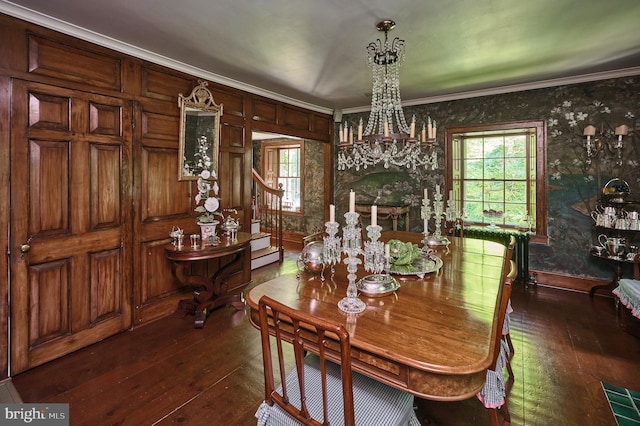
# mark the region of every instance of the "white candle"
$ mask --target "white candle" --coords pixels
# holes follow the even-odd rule
[[[377,226],[377,205],[372,205],[371,208],[371,226]]]
[[[389,125],[387,121],[385,121],[384,124],[384,137],[389,136]]]
[[[432,136],[435,140],[436,136],[437,130],[436,122],[437,121],[433,120],[432,132]]]
[[[423,124],[423,125],[421,133],[421,140],[422,142],[426,142],[426,127],[424,123]]]
[[[335,206],[334,204],[330,204],[329,209],[329,222],[333,223],[334,221],[335,223]]]
[[[363,124],[362,117],[359,122],[358,129],[358,136],[357,140],[360,141],[362,140],[363,128]]]
[[[390,248],[389,244],[385,244],[385,257],[389,258],[390,256]]]
[[[423,225],[424,229],[424,233],[428,233],[428,219],[424,219],[423,221],[424,223]]]
[[[451,190],[449,190],[449,200],[453,200],[453,191]]]
[[[352,144],[353,144],[353,130],[352,126],[349,130],[349,143]]]
[[[424,200],[428,200],[427,201],[429,200],[428,195],[428,190],[426,187],[424,190]]]
[[[410,138],[415,138],[415,115],[414,115],[410,124]]]
[[[440,195],[440,185],[438,185],[440,184],[436,185],[436,195]]]
[[[355,194],[352,189],[350,192],[349,205],[349,212],[351,213],[355,213]]]

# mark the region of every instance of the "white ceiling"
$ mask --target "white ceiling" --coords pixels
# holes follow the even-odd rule
[[[383,19],[393,19],[397,25],[390,35],[406,40],[406,60],[400,71],[401,95],[406,105],[612,77],[640,74],[640,0],[628,0],[261,0],[15,0],[11,2],[0,0],[1,12],[234,87],[288,101],[322,111],[344,110],[348,112],[369,108],[372,79],[366,60],[366,44],[385,34],[376,31],[376,24]]]

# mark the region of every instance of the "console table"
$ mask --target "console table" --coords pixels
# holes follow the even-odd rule
[[[165,245],[165,250],[167,258],[172,261],[172,270],[176,277],[182,284],[194,286],[194,294],[192,299],[181,300],[176,311],[176,315],[182,317],[189,313],[195,315],[195,328],[202,328],[209,311],[221,306],[231,305],[238,310],[244,310],[244,300],[242,294],[227,294],[228,284],[228,278],[235,273],[242,273],[242,283],[247,284],[251,281],[251,234],[244,232],[237,232],[237,241],[231,241],[227,236],[221,236],[219,244],[211,246],[207,245],[194,248],[188,244],[178,248],[172,244]],[[220,258],[224,256],[233,256],[231,261],[221,266],[211,277],[204,275],[189,275],[191,262]]]
[[[410,206],[389,206],[377,205],[377,220],[385,220],[392,219],[392,230],[397,232],[397,224],[399,216],[405,215],[404,219],[405,221],[405,229],[407,232],[410,230],[409,217]],[[355,211],[363,217],[367,218],[371,218],[371,205],[367,205],[355,204]]]

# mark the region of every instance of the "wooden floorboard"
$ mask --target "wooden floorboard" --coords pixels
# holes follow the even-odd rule
[[[193,317],[175,318],[170,316],[134,330],[122,333],[69,355],[13,377],[13,383],[25,403],[69,402],[71,425],[255,425],[254,414],[264,396],[259,333],[248,323],[247,312],[236,312],[234,308],[221,308],[210,314],[203,329],[193,328]],[[640,343],[636,322],[630,333],[619,328],[612,298],[597,296],[592,300],[586,294],[541,287],[526,288],[517,282],[512,295],[513,308],[511,335],[516,350],[512,362],[515,378],[509,389],[509,406],[513,425],[570,425],[591,426],[616,425],[600,385],[601,381],[640,391]],[[445,403],[417,399],[418,416],[423,425],[488,425],[488,416],[476,397],[465,401]],[[284,264],[267,266],[253,271],[253,285],[285,273],[295,273],[297,253],[287,252]]]

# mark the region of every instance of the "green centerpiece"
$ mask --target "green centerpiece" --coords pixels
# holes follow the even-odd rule
[[[421,255],[421,251],[418,245],[410,242],[403,242],[399,240],[388,240],[389,247],[390,261],[393,271],[398,272],[403,272],[407,273],[418,272],[419,268],[415,267],[412,263]]]

